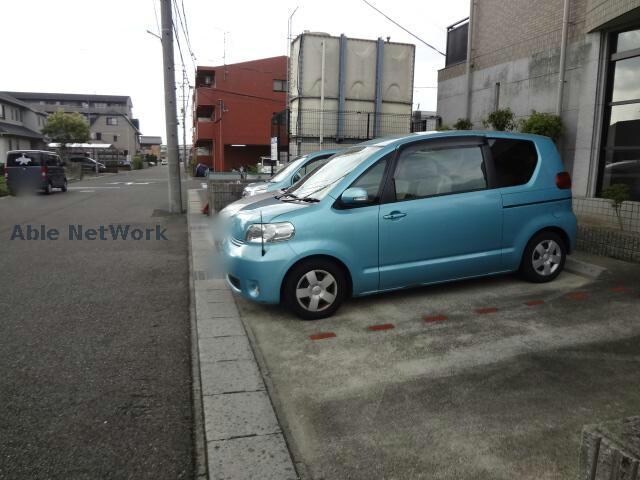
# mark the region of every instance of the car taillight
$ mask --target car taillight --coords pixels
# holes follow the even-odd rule
[[[567,172],[561,172],[556,175],[556,184],[559,189],[571,189],[571,185],[572,185],[570,174]]]
[[[46,166],[42,166],[40,168],[42,178],[47,176],[47,168]]]

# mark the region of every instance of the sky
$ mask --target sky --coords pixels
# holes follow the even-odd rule
[[[0,45],[4,46],[0,71],[0,90],[125,95],[132,97],[134,117],[139,119],[143,135],[159,135],[166,141],[165,128],[161,41],[146,31],[159,32],[160,12],[159,0],[24,0],[14,1],[4,0],[2,7],[3,22],[0,31]],[[387,20],[361,0],[237,0],[231,1],[197,0],[176,0],[181,9],[183,4],[194,61],[188,52],[185,37],[180,33],[184,62],[192,85],[195,65],[220,65],[226,56],[226,64],[286,54],[288,16],[298,7],[292,19],[293,36],[306,30],[362,38],[391,37],[391,41],[412,43],[416,45],[414,86],[419,87],[414,90],[414,109],[436,110],[437,70],[444,66],[444,58]],[[409,30],[441,51],[446,51],[446,27],[468,16],[469,0],[369,0],[372,4]],[[182,64],[174,44],[178,79],[182,79]],[[190,120],[187,120],[187,140],[190,144]],[[178,103],[181,104],[181,92],[178,88]]]

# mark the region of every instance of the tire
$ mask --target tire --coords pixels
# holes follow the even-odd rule
[[[528,243],[524,251],[520,269],[522,276],[527,280],[534,283],[543,283],[552,281],[560,274],[564,267],[566,259],[566,246],[564,240],[557,234],[551,231],[544,231],[535,235]]]
[[[346,296],[348,284],[343,269],[333,261],[326,259],[310,259],[301,262],[292,268],[285,278],[282,295],[284,305],[303,320],[315,320],[329,317],[337,311]]]
[[[50,195],[52,192],[52,187],[51,182],[48,182],[45,187],[44,192],[46,195]]]
[[[66,178],[64,180],[63,186],[62,184],[61,191],[63,192],[67,192],[68,188],[68,182]]]

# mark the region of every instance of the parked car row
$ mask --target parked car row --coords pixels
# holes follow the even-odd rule
[[[318,319],[333,315],[345,298],[411,287],[518,271],[530,282],[546,282],[555,279],[563,269],[566,257],[575,247],[577,223],[572,210],[570,175],[565,171],[554,143],[547,137],[499,132],[433,132],[373,140],[336,152],[316,153],[292,163],[269,182],[247,187],[244,198],[226,207],[220,214],[226,228],[220,246],[227,282],[234,291],[251,300],[264,303],[282,303],[303,319]],[[309,159],[318,158],[318,167],[294,176]]]
[[[69,157],[69,162],[81,164],[82,170],[86,172],[96,172],[96,164],[98,168],[98,172],[106,172],[106,166],[102,163],[95,160],[89,157],[82,157],[77,156],[73,157]]]

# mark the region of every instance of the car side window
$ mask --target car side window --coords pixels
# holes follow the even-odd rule
[[[380,188],[388,161],[388,156],[379,161],[372,167],[370,168],[357,179],[350,187],[361,188],[367,191],[368,203],[371,204],[379,202]]]
[[[393,177],[396,200],[408,200],[455,193],[486,189],[487,181],[482,152],[480,146],[456,147],[441,149],[433,149],[427,145],[407,149],[400,154]]]
[[[532,176],[538,162],[538,155],[534,143],[528,140],[498,138],[490,138],[488,141],[495,169],[495,188],[506,187],[521,185],[528,183]]]

